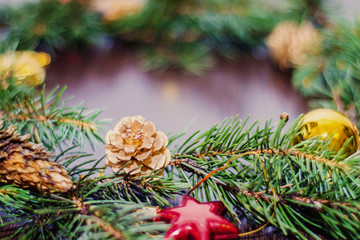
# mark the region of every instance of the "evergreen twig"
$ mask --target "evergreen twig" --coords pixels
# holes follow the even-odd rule
[[[67,100],[62,100],[62,96],[67,87],[58,90],[58,87],[45,96],[45,84],[40,94],[36,94],[21,96],[12,99],[12,103],[5,101],[0,104],[2,118],[9,124],[16,124],[19,132],[23,134],[31,133],[33,142],[43,143],[49,150],[54,151],[56,147],[61,149],[63,144],[71,144],[84,146],[86,138],[92,147],[98,141],[103,142],[102,138],[98,135],[100,124],[105,122],[95,120],[102,111],[87,112],[85,107],[78,106],[72,107],[66,107],[65,102]],[[2,90],[4,95],[7,90]]]

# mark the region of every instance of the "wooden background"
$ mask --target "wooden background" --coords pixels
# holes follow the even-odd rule
[[[154,122],[158,129],[166,133],[182,131],[194,120],[191,128],[194,132],[199,129],[207,130],[213,124],[221,121],[225,118],[237,115],[243,119],[250,115],[251,122],[258,120],[264,121],[273,118],[277,120],[282,111],[288,112],[292,120],[301,113],[307,111],[306,101],[291,85],[290,72],[280,72],[271,62],[266,54],[257,59],[250,56],[246,57],[240,57],[232,61],[217,59],[216,67],[201,77],[190,76],[175,70],[170,70],[164,73],[156,72],[143,72],[140,67],[139,60],[135,58],[134,49],[119,43],[109,49],[89,49],[84,52],[75,52],[69,51],[61,53],[52,63],[48,71],[46,83],[49,88],[56,85],[68,85],[66,94],[73,97],[68,104],[76,104],[82,101],[91,109],[105,109],[100,118],[113,118],[113,125],[124,116],[140,115],[144,116],[146,120]]]

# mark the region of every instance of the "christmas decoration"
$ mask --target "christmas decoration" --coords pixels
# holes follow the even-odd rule
[[[120,120],[116,125],[114,129],[109,131],[106,136],[106,155],[107,153],[106,163],[116,172],[123,168],[126,173],[133,174],[145,174],[147,175],[154,171],[158,171],[168,165],[171,159],[171,155],[169,149],[167,148],[168,140],[166,135],[162,132],[157,130],[152,122],[145,122],[144,118],[140,116],[135,116],[133,117],[126,117]]]
[[[148,0],[91,0],[90,2],[90,6],[96,11],[100,12],[104,21],[109,22],[110,22],[124,18],[137,13],[141,11],[141,10],[145,5],[147,1]]]
[[[276,233],[298,239],[356,239],[360,228],[360,160],[357,153],[343,161],[340,152],[336,156],[330,151],[318,151],[323,141],[315,137],[307,139],[306,144],[296,144],[296,151],[292,147],[294,135],[306,132],[308,124],[301,133],[295,131],[299,126],[289,126],[288,114],[283,113],[281,123],[272,125],[273,121],[251,123],[234,118],[227,119],[203,132],[197,131],[188,138],[179,133],[171,137],[172,157],[167,147],[166,136],[157,132],[150,137],[148,129],[132,118],[128,131],[114,130],[107,141],[108,164],[116,171],[122,170],[128,174],[106,175],[101,167],[102,159],[87,159],[90,153],[79,153],[77,146],[87,149],[84,143],[96,146],[102,139],[95,130],[100,129],[103,122],[97,119],[99,112],[86,113],[86,107],[73,107],[63,103],[63,88],[51,91],[44,86],[41,94],[34,86],[44,76],[35,74],[38,70],[27,63],[14,67],[12,58],[0,60],[0,116],[8,123],[15,124],[20,133],[19,137],[3,137],[11,128],[0,133],[0,184],[0,238],[15,239],[132,239],[151,240],[177,234],[176,230],[166,233],[172,221],[179,227],[180,238],[207,239],[226,239],[232,235],[236,238],[263,230],[264,238],[277,238]],[[1,22],[3,35],[0,50],[42,49],[57,54],[63,49],[81,49],[89,43],[99,43],[102,49],[107,43],[120,40],[122,48],[142,46],[148,60],[147,69],[177,68],[197,74],[212,67],[211,52],[229,59],[241,51],[254,50],[251,54],[262,57],[262,42],[274,28],[267,41],[270,53],[282,68],[294,67],[293,84],[305,96],[311,96],[310,106],[336,108],[350,115],[355,125],[360,123],[359,84],[360,23],[339,23],[331,18],[336,14],[327,14],[326,1],[290,1],[280,7],[257,0],[230,1],[118,1],[64,0],[33,1],[15,9],[3,8]],[[212,226],[198,225],[211,213],[222,220],[221,210],[209,212],[208,208],[224,209],[214,202],[201,204],[188,199],[187,205],[164,210],[166,223],[153,222],[153,211],[143,211],[149,204],[163,208],[176,204],[172,200],[193,186],[196,199],[221,199],[239,228],[243,218],[262,226],[251,226],[252,231],[245,231],[238,235],[235,228],[224,237],[220,230],[214,235]],[[64,166],[72,168],[69,172],[77,187],[63,195],[71,186],[61,166],[49,161],[49,155],[28,141],[27,133],[32,134],[30,138],[56,153],[56,159],[61,158]],[[181,228],[179,224],[187,221],[181,217],[192,215],[207,207],[190,227]],[[130,177],[162,171],[170,161],[162,178]],[[349,146],[358,144],[356,129],[342,128],[341,132],[356,132],[355,137],[348,137]],[[143,130],[149,138],[142,139],[135,137]],[[39,188],[52,194],[41,194],[33,189]],[[335,137],[339,131],[320,134]],[[117,9],[114,4],[126,4]],[[247,101],[259,100],[255,96]],[[10,226],[11,232],[3,231]],[[287,24],[280,22],[287,18]]]
[[[13,184],[24,188],[35,187],[41,191],[48,192],[66,192],[70,190],[72,186],[72,181],[65,169],[58,163],[49,161],[50,153],[46,152],[41,144],[35,144],[27,140],[31,137],[28,135],[20,136],[16,131],[16,127],[12,126],[0,131],[0,182]]]
[[[322,140],[327,140],[331,138],[330,142],[327,148],[336,152],[336,153],[340,151],[343,147],[346,142],[348,143],[345,148],[343,153],[346,157],[356,152],[359,148],[359,133],[355,125],[351,121],[351,120],[342,114],[334,110],[330,109],[316,109],[309,112],[303,116],[300,123],[299,133],[295,138],[293,144],[296,144],[313,137],[319,136]]]
[[[48,54],[41,52],[38,53],[33,51],[18,51],[14,52],[7,52],[0,55],[0,80],[3,87],[6,88],[9,84],[8,79],[12,78],[16,84],[24,84],[32,86],[39,85],[44,81],[45,77],[45,68],[50,62],[50,57]]]
[[[238,235],[238,229],[231,223],[222,216],[226,209],[222,202],[218,201],[205,203],[200,203],[190,196],[185,195],[182,200],[180,206],[161,210],[158,213],[159,216],[154,220],[159,221],[164,221],[168,222],[172,225],[165,235],[165,239],[186,240],[192,239],[195,240],[235,239]]]
[[[292,67],[295,65],[304,65],[308,59],[309,55],[313,56],[318,55],[321,51],[321,45],[323,41],[322,36],[319,31],[314,28],[311,23],[307,22],[302,23],[299,27],[295,22],[281,22],[274,28],[271,34],[267,37],[266,42],[270,52],[270,55],[279,66],[280,68],[284,69]]]

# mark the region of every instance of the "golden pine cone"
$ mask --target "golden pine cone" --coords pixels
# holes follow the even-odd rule
[[[48,192],[66,192],[72,188],[73,184],[71,179],[66,170],[58,163],[49,161],[51,154],[45,150],[41,144],[35,144],[29,141],[30,135],[20,136],[16,131],[16,126],[11,126],[3,130],[0,130],[0,182],[9,183],[25,188],[31,187],[35,187],[41,191]],[[0,127],[2,127],[2,123],[0,123]]]
[[[106,138],[106,143],[105,147],[107,156],[106,163],[112,168],[114,172],[118,172],[122,167],[126,174],[127,173],[135,175],[147,175],[154,171],[162,169],[169,164],[171,157],[169,149],[167,148],[168,140],[167,136],[162,132],[157,130],[152,122],[145,122],[144,118],[140,116],[135,116],[133,117],[125,117],[118,122],[113,130],[108,131]]]
[[[312,56],[317,55],[321,52],[321,47],[323,39],[319,31],[315,29],[311,23],[307,22],[303,23],[299,26],[293,22],[281,22],[276,26],[266,40],[266,43],[269,49],[270,54],[274,61],[278,64],[280,68],[284,69],[289,68],[295,65],[305,65],[308,58],[308,56]]]

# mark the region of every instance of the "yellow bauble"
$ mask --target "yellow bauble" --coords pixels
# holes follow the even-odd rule
[[[44,81],[46,72],[45,67],[50,63],[51,59],[49,55],[45,53],[41,52],[29,51],[16,51],[14,52],[7,52],[0,55],[0,86],[5,89],[8,85],[8,79],[13,78],[15,84],[25,84],[31,86],[39,85]]]
[[[351,138],[350,142],[347,145],[343,153],[345,157],[350,155],[356,152],[359,148],[359,135],[358,131],[356,127],[351,121],[351,120],[342,114],[334,110],[330,109],[316,109],[309,112],[303,116],[300,122],[301,126],[300,125],[299,132],[293,142],[293,146],[294,145],[310,138],[318,136],[322,139],[326,140],[332,137],[328,147],[329,150],[332,150],[337,153],[343,146],[346,141]]]

